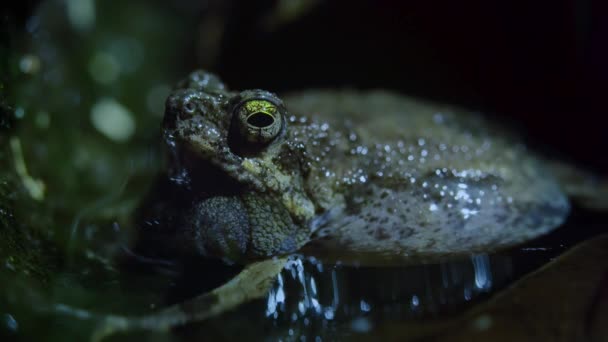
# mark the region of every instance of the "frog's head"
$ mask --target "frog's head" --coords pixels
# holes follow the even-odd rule
[[[165,139],[175,158],[173,168],[185,169],[193,183],[204,193],[203,202],[198,214],[203,216],[198,227],[198,234],[207,246],[206,250],[215,250],[214,255],[234,255],[234,246],[238,246],[240,255],[248,242],[259,250],[253,254],[273,254],[270,249],[286,251],[300,246],[293,243],[295,225],[302,225],[314,215],[314,208],[302,187],[302,174],[299,163],[286,143],[287,137],[286,109],[280,99],[273,93],[262,90],[250,90],[230,93],[217,77],[209,73],[197,71],[180,83],[167,100],[163,125]],[[255,246],[256,231],[278,242],[273,248]],[[242,217],[229,211],[240,211],[247,208],[247,215],[237,223],[225,221],[226,217]],[[219,216],[211,213],[210,209],[219,207],[226,214]],[[237,200],[215,200],[221,196],[228,196]],[[270,214],[261,220],[259,214],[264,212]],[[244,237],[251,239],[246,243],[240,240]]]
[[[233,162],[241,162],[242,157],[259,157],[273,150],[269,147],[280,144],[286,130],[285,109],[282,102],[275,94],[262,90],[249,90],[238,93],[229,92],[216,76],[205,72],[199,71],[193,73],[185,80],[181,82],[167,100],[164,122],[165,136],[169,144],[178,143],[214,165],[228,167],[224,163],[229,160]]]

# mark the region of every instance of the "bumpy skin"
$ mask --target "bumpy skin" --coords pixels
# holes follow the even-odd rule
[[[163,130],[171,158],[170,180],[192,198],[179,203],[183,207],[174,220],[176,226],[165,243],[179,251],[240,261],[294,252],[307,243],[319,253],[364,257],[383,256],[440,256],[490,250],[524,241],[547,232],[562,223],[569,210],[568,201],[553,179],[524,147],[505,137],[477,116],[451,107],[425,103],[387,92],[323,91],[308,92],[284,98],[285,105],[273,94],[263,91],[229,92],[216,76],[198,70],[181,82],[167,100]],[[244,101],[257,98],[269,99],[279,107],[285,121],[280,133],[270,144],[249,145],[234,128],[234,110]]]

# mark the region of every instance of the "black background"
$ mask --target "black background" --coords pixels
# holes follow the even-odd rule
[[[322,87],[387,88],[423,97],[463,104],[500,117],[507,122],[514,123],[530,143],[608,175],[608,127],[605,123],[608,82],[608,23],[602,3],[590,0],[494,1],[415,1],[380,0],[371,1],[323,1],[319,7],[297,20],[272,31],[258,30],[259,15],[267,12],[274,1],[244,1],[228,9],[226,34],[222,42],[220,58],[215,70],[233,88],[265,88],[277,91]],[[7,28],[20,29],[37,1],[2,2],[2,39],[9,39]],[[181,62],[189,70],[198,66],[195,56]]]

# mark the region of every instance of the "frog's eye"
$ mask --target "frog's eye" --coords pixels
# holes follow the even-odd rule
[[[252,143],[265,144],[270,142],[278,136],[283,125],[281,112],[273,102],[263,99],[254,99],[243,102],[236,110],[236,119],[240,135],[246,141]]]

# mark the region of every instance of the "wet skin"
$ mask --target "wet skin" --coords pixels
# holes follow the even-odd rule
[[[569,210],[568,200],[551,174],[524,146],[475,114],[453,107],[427,103],[388,92],[310,91],[282,98],[265,90],[231,91],[213,74],[197,70],[179,83],[167,100],[162,134],[169,151],[169,170],[163,194],[152,207],[159,216],[166,216],[162,223],[144,225],[142,236],[157,249],[163,249],[166,255],[197,255],[244,263],[300,250],[303,246],[318,253],[361,258],[446,256],[491,250],[519,243],[548,232],[562,223]]]

